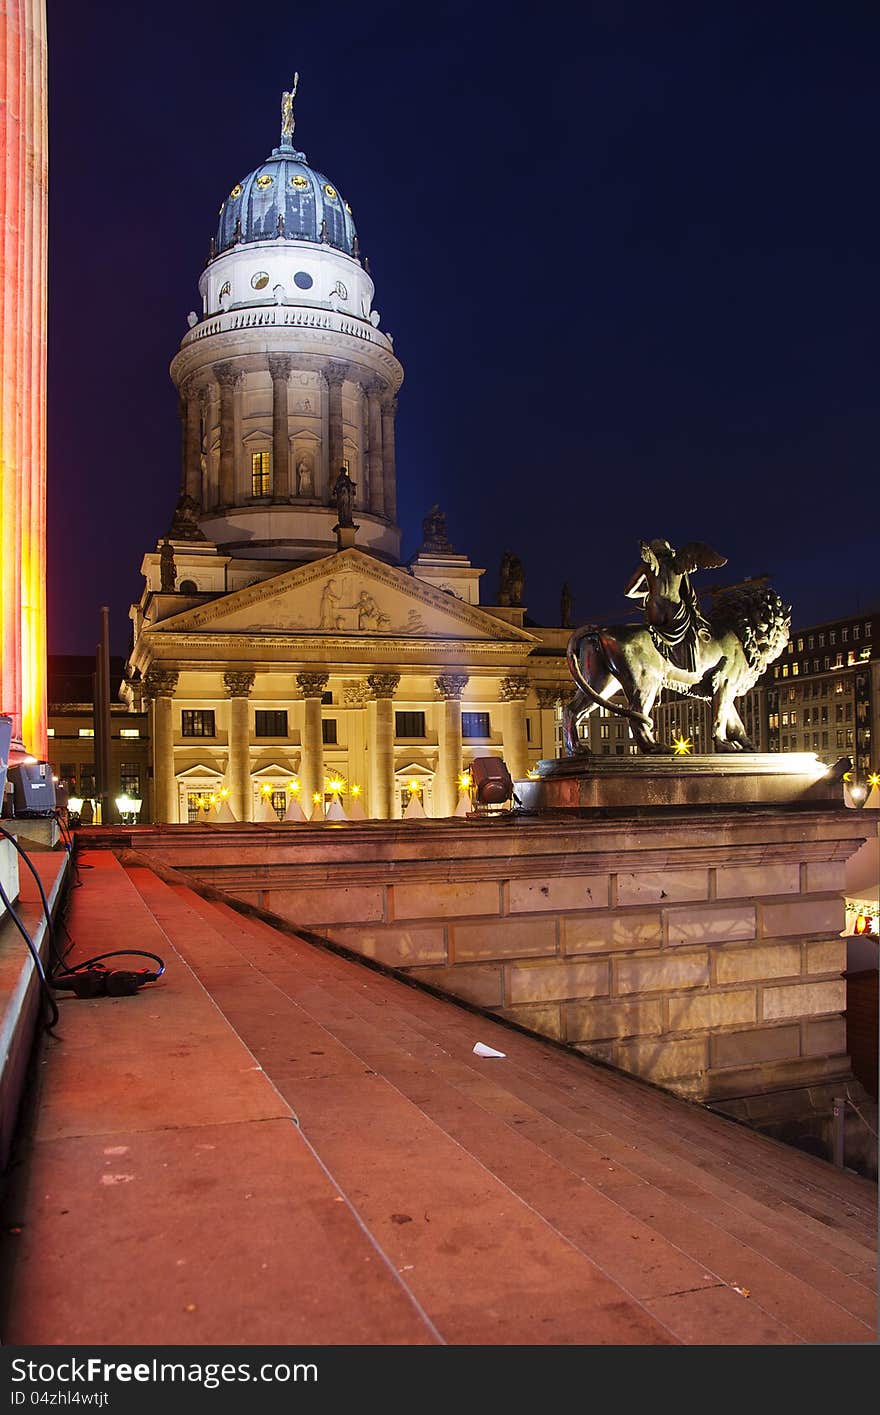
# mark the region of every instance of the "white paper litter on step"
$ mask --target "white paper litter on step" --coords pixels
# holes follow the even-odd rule
[[[506,1054],[500,1051],[494,1049],[478,1041],[474,1046],[473,1051],[476,1055],[486,1058],[505,1058]]]

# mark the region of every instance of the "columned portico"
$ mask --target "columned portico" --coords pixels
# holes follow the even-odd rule
[[[273,438],[273,471],[272,494],[274,500],[287,500],[290,495],[289,387],[289,378],[292,362],[289,355],[270,355],[268,361],[269,372],[272,380]]]
[[[393,814],[394,788],[394,717],[393,698],[400,681],[400,675],[388,673],[369,674],[367,680],[372,697],[369,707],[369,747],[371,763],[371,815],[378,819],[390,819]]]
[[[317,672],[301,672],[296,675],[297,685],[304,698],[304,717],[301,743],[302,749],[300,775],[305,799],[311,807],[316,793],[323,795],[324,783],[324,771],[321,703],[323,694],[326,690],[329,674]]]
[[[174,760],[173,701],[179,679],[179,672],[151,666],[144,679],[144,693],[152,701],[153,781],[153,805],[154,819],[161,823],[176,823],[178,818],[177,793]]]
[[[436,690],[442,699],[438,736],[438,768],[436,786],[437,816],[453,816],[457,804],[459,776],[462,770],[462,743],[461,696],[469,680],[466,674],[442,674],[435,679]]]
[[[250,778],[249,696],[255,680],[255,674],[250,671],[229,671],[224,674],[224,684],[229,702],[229,722],[228,745],[229,761],[228,776],[232,798],[232,808],[237,818],[242,821],[252,819],[252,796]]]
[[[528,747],[525,702],[529,689],[528,679],[523,676],[508,676],[501,680],[499,695],[504,706],[502,729],[503,755],[509,771],[514,780],[525,777],[528,770]]]

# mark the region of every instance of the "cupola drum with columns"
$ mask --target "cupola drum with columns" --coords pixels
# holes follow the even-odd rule
[[[196,503],[199,528],[224,554],[299,563],[319,558],[335,547],[336,504],[332,491],[343,468],[355,486],[354,500],[359,546],[382,559],[399,562],[401,533],[397,523],[395,445],[396,398],[404,373],[373,304],[374,286],[360,249],[352,210],[335,184],[311,166],[293,143],[295,81],[283,96],[280,144],[260,166],[234,184],[220,207],[219,222],[200,281],[201,317],[194,311],[170,370],[179,398],[182,433],[181,491]]]

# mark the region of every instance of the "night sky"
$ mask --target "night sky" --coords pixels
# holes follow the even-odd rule
[[[878,223],[876,59],[880,12],[872,3],[601,3],[512,6],[499,3],[280,3],[48,0],[50,89],[49,626],[51,652],[93,651],[101,603],[111,604],[114,651],[128,648],[128,606],[141,592],[140,558],[167,529],[179,488],[180,432],[168,365],[184,332],[222,199],[278,142],[280,93],[300,70],[295,141],[349,200],[376,285],[376,304],[406,371],[398,412],[398,484],[404,558],[415,552],[425,511],[439,501],[454,545],[486,569],[481,598],[492,602],[503,549],[524,559],[527,612],[538,623],[558,623],[561,581],[571,582],[576,622],[626,617],[633,605],[622,597],[642,539],[705,540],[730,559],[724,571],[698,576],[698,586],[768,572],[800,625],[878,606],[877,227]]]

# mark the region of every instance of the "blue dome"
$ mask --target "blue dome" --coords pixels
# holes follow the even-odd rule
[[[304,153],[282,143],[264,163],[235,185],[221,207],[217,233],[211,255],[218,255],[239,243],[262,241],[280,237],[328,244],[358,259],[357,237],[351,210],[336,187],[323,175],[309,166]]]

